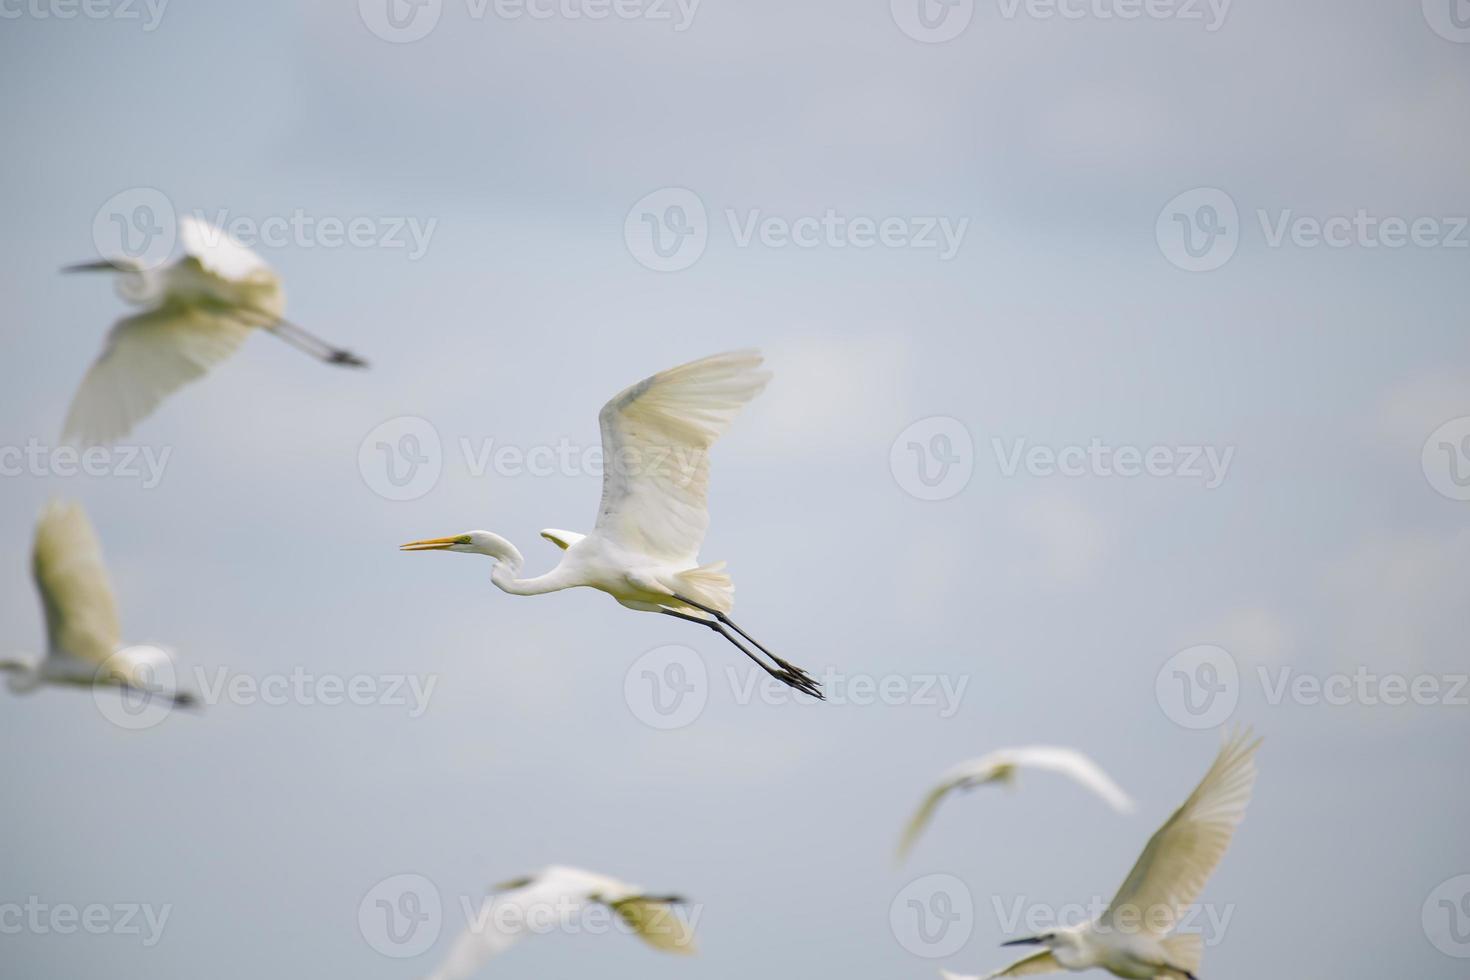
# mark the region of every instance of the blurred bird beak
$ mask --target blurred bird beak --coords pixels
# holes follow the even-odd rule
[[[1004,947],[1028,945],[1042,945],[1042,940],[1038,937],[1029,937],[1005,942],[1000,945]]]
[[[448,550],[451,546],[460,542],[460,536],[446,537],[420,540],[407,543],[400,546],[400,551],[412,552],[417,551]]]
[[[64,266],[61,271],[65,273],[104,271],[114,272],[119,271],[119,267],[113,263],[105,260],[79,263]]]

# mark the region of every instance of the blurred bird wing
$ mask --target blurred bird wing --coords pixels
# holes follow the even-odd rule
[[[635,933],[639,938],[660,951],[684,955],[696,953],[692,928],[678,913],[674,905],[670,902],[638,896],[609,903],[611,907]]]
[[[117,321],[109,334],[104,349],[88,371],[74,397],[64,427],[64,438],[88,445],[106,444],[126,435],[171,393],[202,375],[236,351],[251,329],[247,323],[229,315],[171,301],[156,309]]]
[[[1009,966],[983,977],[958,975],[944,970],[939,971],[944,980],[996,980],[1003,977],[1014,977],[1045,974],[1062,971],[1062,967],[1057,963],[1050,950],[1043,950],[1017,961]]]
[[[255,252],[242,244],[228,232],[194,215],[185,214],[179,220],[179,236],[184,253],[198,262],[199,266],[211,274],[230,282],[261,281],[275,278],[269,265]]]
[[[1116,810],[1129,813],[1133,808],[1133,802],[1125,792],[1089,757],[1073,749],[1063,747],[1033,746],[1009,750],[1013,763],[1020,767],[1041,769],[1065,775],[1091,790]]]
[[[484,902],[477,917],[455,942],[445,960],[431,980],[465,980],[478,972],[484,963],[508,949],[525,936],[553,929],[567,917],[577,914],[595,900],[610,904],[630,897],[630,886],[609,877],[571,867],[551,866],[530,877],[516,881]]]
[[[53,502],[44,511],[37,525],[33,551],[33,575],[42,599],[48,635],[49,656],[59,656],[96,669],[109,659],[120,645],[120,630],[115,600],[104,565],[98,539],[81,505]]]
[[[770,378],[757,351],[740,351],[716,355],[655,374],[619,393],[600,412],[604,472],[603,491],[595,529],[613,542],[629,550],[665,560],[694,564],[707,529],[708,450],[729,426],[742,407],[762,391]]]
[[[1250,800],[1256,775],[1254,755],[1260,743],[1248,730],[1228,738],[1200,784],[1166,823],[1153,835],[1104,916],[1105,923],[1125,910],[1140,925],[1161,934],[1169,932],[1183,909],[1195,901],[1227,849]],[[1167,912],[1168,923],[1161,921],[1160,907]]]
[[[575,874],[559,874],[563,870],[574,872],[576,869],[549,869],[513,887],[488,897],[466,931],[457,938],[445,960],[433,976],[434,980],[465,980],[477,973],[486,962],[508,949],[524,937],[554,927],[559,917],[577,913],[590,902],[586,890],[587,880]]]
[[[897,857],[900,861],[905,858],[931,821],[940,803],[968,777],[962,775],[947,775],[927,794],[905,827],[897,852]]]

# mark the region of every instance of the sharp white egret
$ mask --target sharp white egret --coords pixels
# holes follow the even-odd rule
[[[1096,920],[1009,942],[1005,946],[1032,945],[1046,948],[990,975],[992,979],[1098,968],[1129,980],[1195,980],[1202,958],[1202,937],[1197,934],[1171,934],[1181,915],[1195,901],[1227,849],[1250,800],[1256,776],[1254,756],[1260,742],[1247,731],[1228,738],[1204,778],[1180,808],[1154,834],[1106,911]],[[980,980],[944,972],[946,980]]]
[[[775,655],[729,618],[734,589],[723,562],[701,565],[697,556],[707,529],[708,451],[744,405],[761,392],[770,378],[757,351],[741,351],[715,355],[658,373],[620,392],[599,412],[604,468],[602,496],[594,529],[588,535],[548,528],[540,533],[564,552],[560,563],[547,574],[523,579],[523,554],[505,538],[484,530],[402,544],[404,551],[441,551],[485,555],[497,560],[490,581],[504,592],[524,597],[584,586],[604,591],[627,608],[667,615],[713,629],[773,677],[802,692],[821,698],[819,686],[806,672]]]
[[[32,662],[15,659],[0,660],[0,672],[9,673],[8,687],[21,694],[46,685],[94,686],[109,685],[169,699],[179,706],[193,705],[196,699],[190,692],[163,690],[154,684],[163,652],[151,647],[122,647],[115,601],[95,533],[81,505],[52,502],[44,511],[37,525],[33,553],[33,575],[44,606],[48,645],[46,655]]]
[[[692,928],[674,909],[685,901],[674,895],[649,895],[642,889],[603,875],[575,868],[551,866],[531,876],[497,886],[465,933],[457,938],[445,960],[430,980],[465,980],[480,970],[484,963],[528,935],[581,926],[573,921],[590,906],[601,905],[611,910],[638,937],[660,951],[685,955],[695,953]]]
[[[942,775],[938,783],[927,795],[907,825],[898,849],[899,861],[904,858],[932,818],[941,801],[956,790],[968,790],[987,784],[1013,785],[1018,770],[1023,768],[1046,770],[1066,775],[1091,790],[1119,812],[1130,812],[1134,805],[1125,792],[1089,757],[1068,747],[1031,746],[998,750],[976,759],[957,765]]]
[[[183,255],[167,265],[151,268],[123,258],[68,266],[64,272],[105,271],[117,273],[117,292],[127,302],[144,310],[114,323],[102,352],[90,368],[75,395],[63,428],[63,438],[89,445],[104,444],[122,437],[153,411],[164,398],[235,352],[252,330],[261,328],[327,363],[359,367],[367,364],[354,354],[328,344],[283,318],[284,296],[279,278],[259,256],[225,232],[189,214],[178,222]]]

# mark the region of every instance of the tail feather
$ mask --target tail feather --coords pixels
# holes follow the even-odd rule
[[[711,608],[727,614],[733,607],[734,584],[729,575],[724,571],[726,563],[722,561],[681,572],[677,575],[679,593]]]
[[[1169,966],[1192,976],[1200,968],[1203,954],[1203,937],[1198,934],[1175,933],[1162,939],[1161,943],[1166,953]]]

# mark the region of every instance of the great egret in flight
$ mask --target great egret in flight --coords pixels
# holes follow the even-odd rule
[[[1203,780],[1170,819],[1154,834],[1107,910],[1096,920],[1009,942],[1003,945],[1038,945],[1046,948],[995,973],[990,978],[1010,977],[1098,968],[1130,980],[1194,980],[1202,958],[1202,937],[1197,934],[1170,934],[1187,907],[1194,902],[1224,854],[1250,800],[1256,774],[1254,756],[1260,742],[1247,731],[1228,738]],[[980,980],[946,972],[946,980]]]
[[[455,942],[448,956],[430,980],[467,980],[490,959],[509,948],[526,935],[555,931],[558,927],[579,929],[580,923],[568,921],[583,914],[589,906],[600,905],[614,912],[628,929],[657,950],[679,954],[694,954],[693,929],[673,908],[685,902],[679,896],[655,896],[612,878],[576,868],[551,866],[534,875],[497,886],[467,930]]]
[[[822,698],[818,684],[803,670],[774,655],[729,618],[735,588],[722,563],[699,565],[698,553],[707,529],[708,451],[743,406],[763,390],[770,377],[757,351],[739,351],[712,356],[658,373],[622,391],[604,406],[599,414],[604,468],[602,498],[594,528],[588,535],[548,528],[540,534],[564,551],[560,564],[544,575],[522,579],[524,557],[505,537],[482,530],[401,545],[404,551],[443,551],[486,555],[498,561],[490,579],[502,591],[523,597],[585,586],[606,592],[627,608],[663,614],[705,626],[720,634],[770,675],[799,691]]]
[[[153,683],[163,652],[151,647],[122,647],[116,605],[95,533],[81,505],[52,502],[44,511],[37,525],[33,554],[33,575],[42,600],[46,623],[48,646],[45,656],[36,661],[0,660],[0,672],[8,673],[10,690],[25,693],[47,684],[79,686],[110,685],[168,699],[180,707],[195,704],[195,697],[188,692],[163,690]]]
[[[1126,813],[1133,809],[1133,802],[1100,767],[1084,754],[1070,748],[1043,746],[1032,746],[999,750],[956,766],[941,776],[939,782],[924,799],[906,827],[898,851],[898,858],[902,860],[928,824],[941,801],[954,791],[971,789],[988,784],[1013,785],[1018,769],[1026,768],[1052,771],[1068,776],[1094,792],[1117,811]]]
[[[168,395],[234,353],[252,329],[263,329],[327,363],[361,367],[367,363],[350,352],[331,346],[282,318],[284,296],[279,278],[260,257],[225,232],[191,215],[182,215],[178,227],[184,255],[167,265],[153,269],[123,258],[68,266],[64,271],[108,271],[118,273],[117,289],[122,299],[144,311],[117,321],[108,334],[103,351],[90,368],[72,402],[63,430],[63,438],[91,445],[108,443],[124,436]]]

